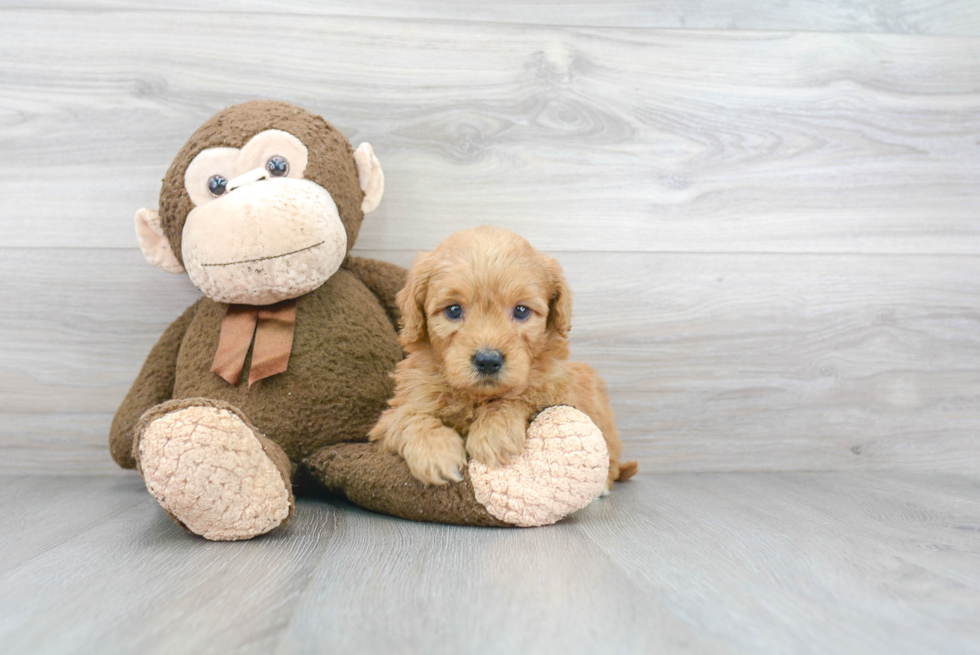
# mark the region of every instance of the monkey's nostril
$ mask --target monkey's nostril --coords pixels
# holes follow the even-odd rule
[[[475,367],[481,375],[494,375],[498,373],[504,362],[504,356],[502,352],[498,350],[485,350],[476,351],[472,361]]]
[[[226,191],[229,192],[237,188],[262,180],[269,179],[269,173],[264,167],[260,167],[247,172],[234,178],[226,182]]]

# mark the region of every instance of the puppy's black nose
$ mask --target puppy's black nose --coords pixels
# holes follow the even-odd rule
[[[504,362],[504,356],[502,352],[498,350],[479,350],[473,357],[473,363],[477,370],[482,375],[494,375],[498,373]]]

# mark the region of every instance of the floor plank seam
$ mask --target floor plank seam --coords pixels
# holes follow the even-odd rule
[[[6,574],[29,564],[44,555],[65,545],[77,540],[93,530],[109,521],[130,511],[139,505],[146,504],[146,498],[142,498],[123,508],[84,525],[73,533],[51,543],[34,552],[30,555],[14,561],[7,566],[0,566],[0,572]]]
[[[980,252],[928,251],[843,251],[821,250],[740,250],[734,251],[718,250],[618,250],[560,249],[545,249],[551,255],[621,255],[680,256],[684,257],[699,256],[731,256],[824,257],[851,257],[940,258],[980,258]],[[14,246],[0,246],[0,252],[9,251],[37,251],[48,252],[57,251],[80,252],[139,252],[139,246],[26,246],[16,245]],[[388,248],[367,246],[354,248],[351,252],[355,255],[362,253],[393,253],[402,254],[426,251],[429,248]]]
[[[915,38],[980,39],[980,35],[951,33],[830,30],[781,29],[760,29],[660,26],[625,24],[588,25],[526,21],[495,21],[484,17],[474,18],[424,17],[278,11],[259,11],[253,10],[234,12],[214,10],[167,9],[163,7],[140,8],[122,7],[69,7],[56,5],[47,7],[27,6],[8,6],[0,8],[0,12],[48,12],[122,14],[162,14],[219,15],[226,19],[230,16],[288,16],[307,19],[371,20],[410,23],[437,23],[449,25],[488,26],[500,28],[539,28],[555,30],[599,32],[606,31],[648,32],[696,34],[701,33],[710,34],[779,35],[824,35],[864,37],[871,36]]]
[[[329,533],[328,539],[324,546],[324,552],[319,560],[311,566],[309,575],[296,595],[294,606],[290,612],[288,621],[283,625],[275,639],[275,648],[272,655],[278,655],[282,653],[296,620],[300,613],[305,598],[323,561],[328,555],[328,546],[335,538],[338,521],[336,507],[330,506],[328,512],[329,519],[333,526]],[[315,544],[310,549],[315,551]]]

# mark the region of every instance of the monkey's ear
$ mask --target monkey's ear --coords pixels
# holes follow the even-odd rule
[[[164,234],[159,215],[156,210],[141,208],[136,212],[134,220],[137,236],[142,253],[149,263],[167,272],[176,273],[181,273],[185,270],[176,257],[167,238]]]
[[[399,336],[400,343],[406,348],[412,345],[426,340],[428,336],[426,322],[425,305],[430,274],[430,267],[427,255],[421,255],[408,273],[405,285],[398,293],[396,298],[401,314],[401,330]]]
[[[365,142],[360,145],[354,152],[354,157],[358,173],[360,187],[364,193],[361,209],[364,214],[368,214],[376,209],[382,199],[384,188],[384,175],[379,162],[370,144]]]

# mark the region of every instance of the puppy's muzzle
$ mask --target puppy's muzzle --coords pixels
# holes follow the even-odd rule
[[[473,364],[479,374],[483,377],[491,377],[498,374],[504,363],[504,356],[502,352],[498,350],[493,350],[485,349],[476,352],[472,359]]]

